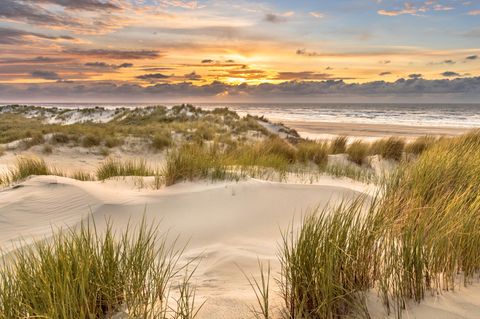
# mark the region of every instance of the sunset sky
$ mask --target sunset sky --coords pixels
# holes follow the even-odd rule
[[[480,0],[462,1],[446,0],[426,1],[360,0],[231,1],[213,0],[186,1],[176,0],[0,0],[0,101],[111,101],[224,100],[238,101],[286,99],[316,101],[320,99],[341,101],[361,97],[401,100],[451,100],[476,101],[480,96]]]

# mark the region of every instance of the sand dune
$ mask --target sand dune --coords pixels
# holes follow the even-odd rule
[[[131,179],[103,182],[82,182],[66,178],[50,176],[39,176],[31,179],[14,188],[7,189],[0,192],[0,247],[7,251],[16,245],[49,235],[55,227],[77,225],[86,218],[93,217],[99,229],[104,229],[107,218],[112,221],[116,230],[125,229],[129,222],[134,225],[140,222],[144,215],[149,223],[158,222],[161,231],[168,231],[171,239],[180,234],[179,246],[188,243],[184,256],[185,260],[200,257],[195,282],[198,287],[198,300],[207,300],[199,318],[251,318],[248,305],[254,303],[254,296],[240,268],[247,273],[257,274],[257,258],[271,262],[273,274],[278,274],[279,266],[276,259],[277,245],[281,238],[281,233],[295,218],[298,222],[301,216],[315,207],[337,202],[343,198],[351,198],[363,192],[371,191],[371,187],[338,179],[322,178],[314,185],[286,184],[253,180],[239,182],[209,183],[184,183],[157,191],[133,189]],[[474,287],[457,292],[430,299],[420,306],[413,306],[406,318],[474,318],[480,311],[480,299],[470,296],[480,296],[480,288]],[[384,318],[383,308],[372,293],[371,306],[375,318]]]

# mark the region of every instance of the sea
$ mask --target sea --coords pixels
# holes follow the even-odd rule
[[[194,105],[206,109],[211,109],[225,107],[235,111],[242,115],[248,114],[266,117],[271,120],[278,121],[332,122],[343,123],[388,124],[421,126],[464,127],[471,128],[480,127],[480,104],[403,104],[393,103],[389,104],[365,103],[244,103],[199,103]],[[179,103],[71,103],[70,103],[34,103],[30,105],[49,107],[70,108],[86,108],[97,107],[111,108],[124,107],[129,108],[144,107],[154,105],[162,105],[170,107]]]

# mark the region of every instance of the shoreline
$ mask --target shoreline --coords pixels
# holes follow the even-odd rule
[[[303,138],[320,139],[330,139],[336,136],[342,135],[354,138],[370,139],[374,139],[392,136],[410,138],[414,138],[427,135],[442,136],[457,136],[477,128],[463,127],[435,126],[415,126],[395,124],[378,124],[356,123],[345,123],[333,122],[315,121],[309,122],[292,120],[294,121],[283,121],[282,123],[291,128],[295,129]]]

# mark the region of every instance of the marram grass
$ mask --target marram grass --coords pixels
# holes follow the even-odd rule
[[[167,246],[165,239],[154,226],[148,228],[144,221],[136,230],[131,227],[121,234],[115,234],[110,223],[101,234],[92,223],[84,223],[77,229],[59,230],[52,237],[17,250],[7,259],[3,260],[0,282],[0,319],[19,318],[108,318],[118,313],[125,313],[130,318],[154,318],[161,319],[172,318],[191,319],[195,317],[199,309],[195,304],[195,291],[190,282],[192,273],[187,270],[186,265],[181,265],[179,261],[182,251]],[[184,279],[179,283],[177,277],[186,272]]]

